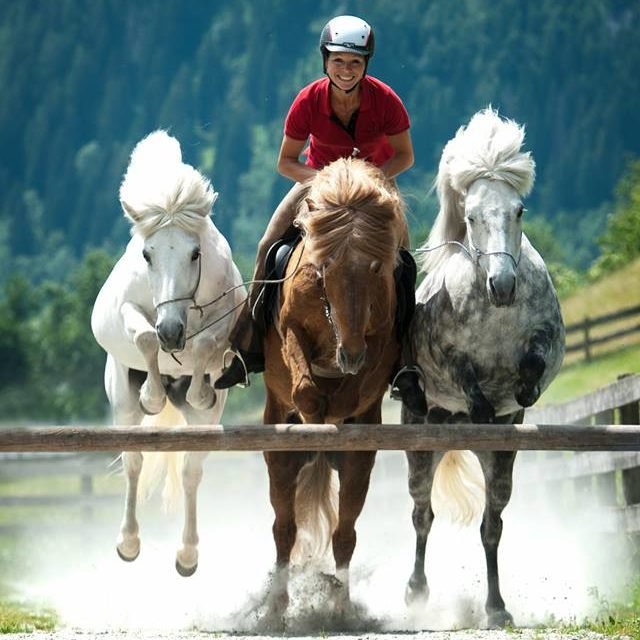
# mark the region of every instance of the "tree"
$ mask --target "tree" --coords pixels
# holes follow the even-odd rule
[[[606,230],[600,239],[601,255],[595,263],[591,270],[592,277],[597,277],[604,273],[615,270],[627,264],[640,256],[640,160],[631,161],[616,188],[616,198],[614,210],[608,217]]]

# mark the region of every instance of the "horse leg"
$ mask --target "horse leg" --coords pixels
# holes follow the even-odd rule
[[[425,572],[425,555],[428,536],[434,519],[434,515],[431,505],[431,491],[434,475],[438,460],[433,452],[419,452],[407,451],[409,492],[414,503],[412,518],[416,538],[414,568],[405,591],[405,601],[408,606],[420,602],[426,603],[429,595],[429,590]],[[422,420],[403,406],[402,413],[402,422],[409,424],[422,424]],[[432,407],[429,412],[430,417],[436,407]]]
[[[143,414],[138,401],[140,380],[126,367],[115,360],[112,355],[108,353],[105,369],[105,388],[112,411],[114,424],[119,425],[130,425],[139,424],[142,420]],[[126,482],[124,510],[116,545],[117,554],[125,561],[132,561],[136,559],[140,550],[139,528],[136,516],[138,482],[142,466],[143,458],[140,452],[124,452],[122,456],[123,468]]]
[[[336,565],[336,577],[340,583],[336,605],[338,612],[344,612],[350,603],[349,584],[349,566],[356,544],[356,537],[355,524],[363,508],[368,491],[371,472],[373,468],[376,455],[376,451],[358,452],[347,451],[337,455],[339,482],[339,500],[338,523],[332,539],[333,552]]]
[[[275,516],[272,529],[276,550],[276,561],[267,596],[267,626],[284,627],[284,616],[289,602],[288,587],[290,557],[296,538],[295,505],[296,483],[298,474],[308,459],[308,455],[304,453],[266,451],[263,456],[268,468],[270,500]],[[267,386],[265,407],[263,418],[264,424],[277,424],[287,419],[287,410],[277,399],[274,393]]]
[[[556,339],[557,330],[549,326],[535,332],[528,344],[527,350],[519,363],[515,397],[517,402],[523,407],[532,406],[538,399],[541,393],[540,382],[546,368],[547,358]]]
[[[150,414],[158,414],[163,408],[166,401],[165,390],[161,380],[158,362],[159,343],[155,329],[149,322],[146,317],[137,306],[131,303],[124,303],[121,308],[125,329],[135,345],[144,358],[147,370],[147,378],[140,388],[139,401],[144,412]]]
[[[199,538],[197,528],[197,493],[203,474],[203,463],[209,452],[193,451],[184,453],[184,460],[182,468],[182,486],[184,497],[184,523],[182,535],[182,547],[176,552],[176,569],[181,576],[188,577],[194,574],[198,565],[198,548]],[[171,397],[171,401],[178,407],[183,414],[188,424],[215,424],[219,422],[226,399],[227,391],[220,391],[220,402],[213,411],[209,410],[195,410],[187,401],[183,387],[179,397]]]
[[[512,489],[512,473],[516,452],[476,452],[485,477],[486,495],[486,504],[480,532],[485,553],[487,570],[488,592],[485,608],[488,618],[488,624],[490,628],[503,628],[508,625],[513,625],[513,619],[510,613],[506,610],[504,601],[500,593],[498,567],[498,547],[502,532],[503,525],[501,515],[510,498]]]
[[[194,574],[198,565],[198,548],[199,538],[197,530],[197,493],[203,474],[202,464],[208,452],[185,452],[182,473],[182,484],[184,495],[184,508],[185,518],[182,539],[183,547],[176,553],[176,569],[181,576],[188,577]]]
[[[216,402],[216,394],[210,383],[209,378],[205,376],[207,370],[211,363],[212,354],[217,353],[217,342],[214,335],[205,332],[194,338],[192,350],[193,358],[193,370],[191,378],[191,382],[186,394],[186,400],[194,409],[201,410],[208,410],[213,408]]]
[[[308,460],[308,454],[300,452],[265,452],[264,457],[268,468],[270,495],[270,500],[275,514],[275,518],[272,530],[276,549],[276,561],[267,598],[268,615],[273,624],[281,624],[283,620],[289,602],[288,587],[290,555],[296,539],[295,505],[296,481],[298,474]]]
[[[286,351],[289,369],[292,377],[292,401],[301,415],[305,423],[323,423],[327,403],[326,399],[320,392],[313,380],[309,365],[311,358],[311,345],[304,332],[296,325],[292,324],[287,328],[283,345],[283,351]]]
[[[461,387],[466,397],[470,418],[473,423],[493,423],[495,420],[495,410],[480,388],[476,368],[469,357],[460,353],[451,353],[448,357],[452,369],[453,377]]]

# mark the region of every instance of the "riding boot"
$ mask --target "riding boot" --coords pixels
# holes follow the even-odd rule
[[[233,345],[230,350],[234,355],[230,364],[223,369],[223,374],[214,382],[214,389],[226,389],[238,385],[246,387],[250,385],[248,373],[259,373],[264,371],[265,364],[260,333],[254,325],[253,320],[247,306],[239,318],[234,333]],[[239,347],[242,343],[246,348]]]
[[[420,367],[416,365],[407,365],[402,367],[396,372],[391,384],[391,398],[395,400],[401,400],[406,407],[415,415],[419,417],[425,417],[428,412],[424,388],[424,375]]]

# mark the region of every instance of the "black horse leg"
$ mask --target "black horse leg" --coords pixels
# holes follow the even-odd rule
[[[512,484],[512,473],[516,452],[476,452],[481,464],[485,478],[486,490],[486,504],[481,529],[481,538],[486,558],[488,589],[488,594],[485,607],[488,618],[488,624],[490,628],[502,628],[508,625],[513,625],[513,619],[510,613],[506,610],[504,601],[500,593],[498,569],[498,548],[502,532],[503,525],[501,515],[511,496]]]
[[[523,407],[532,406],[538,399],[540,395],[540,381],[545,371],[547,358],[552,345],[555,341],[556,329],[550,327],[536,331],[529,342],[527,350],[519,363],[519,377],[516,387],[515,399]]]
[[[433,522],[434,516],[431,506],[431,490],[436,466],[433,452],[422,452],[406,451],[409,470],[408,482],[410,494],[414,503],[412,519],[416,537],[414,568],[407,585],[405,593],[405,603],[410,605],[420,601],[424,602],[428,599],[429,591],[425,571],[425,555],[427,539]],[[403,407],[402,418],[402,423],[422,423],[421,419],[415,416]],[[437,415],[434,411],[430,411],[430,415]]]
[[[454,379],[460,386],[466,398],[467,402],[469,417],[473,423],[493,423],[495,419],[495,410],[480,388],[476,368],[469,357],[460,353],[451,352],[448,356]]]
[[[409,491],[414,503],[412,515],[412,520],[416,535],[416,541],[414,567],[405,591],[405,603],[410,605],[420,601],[427,602],[429,591],[425,571],[425,555],[427,539],[434,519],[434,515],[431,505],[431,491],[435,469],[437,465],[434,460],[435,456],[434,452],[427,452],[407,451],[407,455],[409,471]]]

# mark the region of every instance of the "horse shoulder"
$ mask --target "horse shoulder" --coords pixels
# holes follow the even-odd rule
[[[299,267],[291,279],[287,280],[283,285],[282,292],[282,303],[280,312],[281,317],[291,315],[299,317],[307,316],[314,305],[318,305],[319,297],[319,291],[315,266],[306,264]]]

